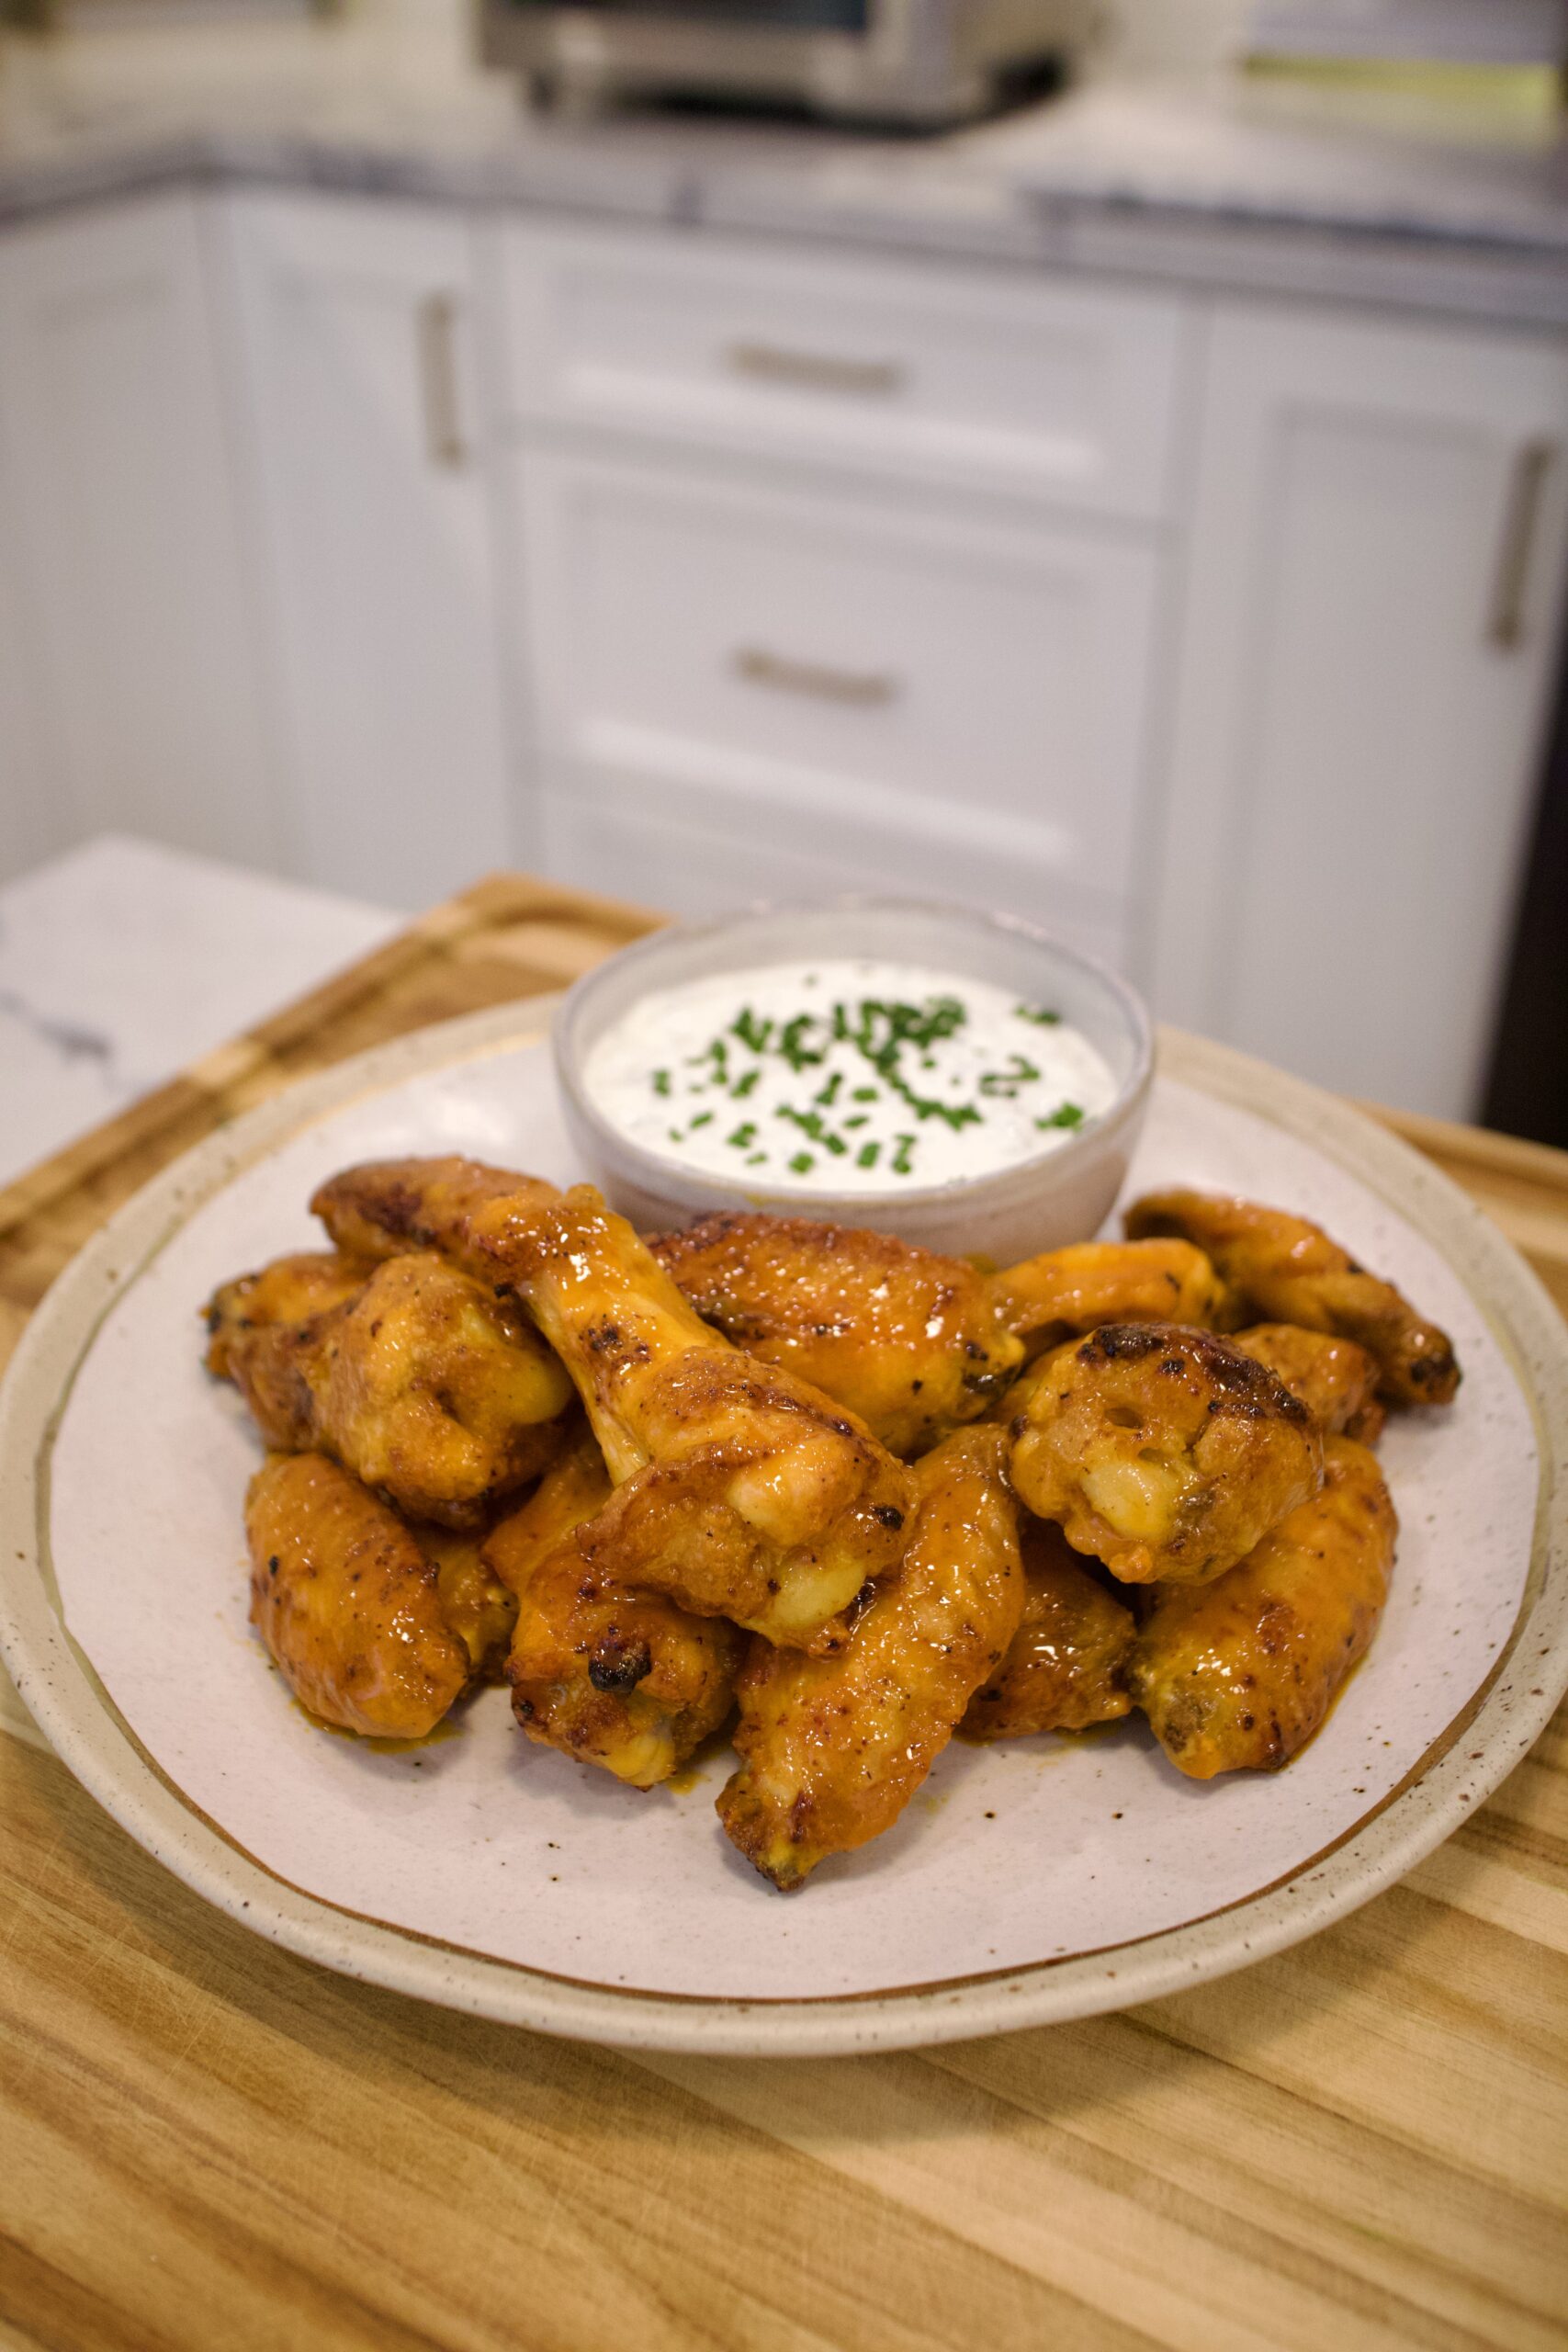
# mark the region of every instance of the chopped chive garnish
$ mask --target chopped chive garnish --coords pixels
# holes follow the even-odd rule
[[[1051,1114],[1037,1119],[1034,1123],[1037,1129],[1071,1129],[1082,1125],[1085,1114],[1081,1107],[1072,1102],[1064,1102]]]
[[[852,1090],[852,1100],[863,1102],[874,1102],[879,1100],[879,1090],[874,1086],[866,1086]]]
[[[1057,1025],[1063,1017],[1055,1011],[1030,1006],[1021,1002],[1013,1007],[1015,1016],[1039,1025]]]
[[[895,1139],[897,1148],[891,1162],[892,1171],[901,1174],[912,1173],[910,1157],[916,1142],[916,1136],[907,1134],[899,1134]]]
[[[845,1132],[857,1130],[868,1124],[869,1114],[863,1113],[845,1119],[842,1123]]]
[[[744,1007],[730,1026],[730,1032],[752,1051],[759,1054],[766,1050],[773,1025],[772,1021],[760,1022],[750,1007]]]
[[[788,1163],[791,1171],[802,1175],[810,1172],[816,1164],[811,1154],[802,1151],[795,1154]]]
[[[661,1068],[654,1070],[651,1074],[650,1083],[655,1093],[662,1097],[668,1097],[671,1091],[671,1080],[669,1069]]]
[[[754,1122],[747,1121],[736,1129],[727,1139],[729,1147],[739,1149],[749,1149],[754,1143],[757,1131]]]
[[[767,1154],[761,1151],[758,1151],[751,1154],[745,1164],[749,1166],[758,1166],[767,1164]]]
[[[1042,1075],[1040,1069],[1023,1056],[1015,1054],[1010,1059],[1009,1067],[1003,1070],[985,1073],[978,1081],[980,1093],[988,1097],[1014,1098],[1023,1084],[1038,1080]]]
[[[813,1098],[816,1102],[825,1107],[831,1107],[835,1102],[842,1083],[842,1072],[834,1072],[824,1086]]]
[[[881,1148],[880,1142],[871,1141],[862,1146],[857,1155],[857,1165],[861,1168],[868,1170],[875,1166]]]
[[[714,1114],[711,1110],[705,1110],[691,1120],[689,1132],[693,1132],[713,1122]]]
[[[761,1074],[761,1068],[756,1068],[745,1073],[737,1082],[731,1091],[733,1099],[743,1099],[750,1094],[760,1080]]]

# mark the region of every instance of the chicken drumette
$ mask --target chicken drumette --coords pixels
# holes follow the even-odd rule
[[[269,1446],[329,1453],[407,1515],[459,1528],[481,1526],[495,1502],[536,1475],[560,1445],[557,1421],[573,1393],[565,1371],[512,1300],[496,1296],[434,1251],[420,1251],[369,1267],[354,1293],[300,1322],[261,1320],[260,1305],[288,1302],[299,1287],[270,1268],[249,1281],[243,1318],[233,1311],[238,1284],[219,1293],[209,1314],[217,1319],[209,1353],[239,1385]]]
[[[773,1641],[804,1648],[830,1647],[844,1635],[843,1613],[863,1585],[892,1569],[902,1554],[909,1476],[859,1421],[794,1374],[739,1353],[701,1319],[637,1235],[586,1185],[540,1200],[538,1187],[507,1195],[504,1172],[443,1161],[424,1192],[418,1162],[378,1163],[345,1171],[319,1192],[313,1204],[339,1244],[391,1246],[412,1230],[521,1298],[575,1383],[614,1483],[614,1493],[581,1536],[594,1574],[613,1583],[661,1590],[697,1613],[727,1616]]]
[[[1014,1487],[1032,1511],[1060,1523],[1074,1549],[1099,1558],[1123,1582],[1204,1582],[1234,1565],[1287,1512],[1316,1491],[1322,1476],[1322,1441],[1305,1408],[1267,1368],[1210,1332],[1165,1324],[1108,1325],[1043,1358],[1015,1391],[1010,1472]]]

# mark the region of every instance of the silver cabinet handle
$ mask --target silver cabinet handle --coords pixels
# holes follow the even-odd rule
[[[856,673],[816,662],[787,658],[757,647],[742,647],[732,657],[733,669],[747,683],[857,707],[883,706],[894,700],[901,687],[896,675],[886,673]]]
[[[907,371],[902,364],[890,360],[864,360],[791,349],[758,341],[731,344],[727,354],[728,367],[736,373],[763,380],[823,390],[844,392],[865,397],[891,396],[904,386]]]
[[[462,430],[457,354],[457,298],[447,291],[435,291],[421,299],[416,311],[416,335],[427,455],[432,465],[449,469],[462,469],[468,457]]]
[[[1486,641],[1500,650],[1510,650],[1519,647],[1525,636],[1525,607],[1533,548],[1546,481],[1557,453],[1556,445],[1548,438],[1532,438],[1520,445],[1512,466],[1505,508],[1502,537],[1486,628]]]

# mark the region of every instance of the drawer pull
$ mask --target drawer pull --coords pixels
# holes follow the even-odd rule
[[[865,707],[887,705],[899,693],[899,680],[889,673],[855,673],[819,663],[790,659],[753,646],[739,649],[732,657],[734,670],[747,683],[846,705]]]
[[[457,300],[451,293],[438,290],[424,297],[418,305],[415,320],[427,457],[432,465],[446,469],[461,469],[468,456],[463,435],[457,377]]]
[[[890,397],[903,387],[907,372],[902,364],[888,360],[863,360],[791,349],[764,343],[744,342],[730,345],[727,356],[729,367],[735,373],[766,381],[866,397]]]
[[[1533,548],[1546,480],[1557,452],[1552,441],[1542,438],[1525,441],[1516,454],[1505,509],[1503,533],[1486,630],[1487,642],[1502,650],[1513,650],[1522,643],[1525,634],[1525,609]]]

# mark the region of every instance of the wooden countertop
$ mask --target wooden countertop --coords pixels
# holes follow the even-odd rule
[[[1118,2016],[915,2054],[792,2063],[631,2056],[547,2041],[337,1978],[247,1935],[160,1870],[79,1791],[6,1693],[0,1765],[0,2343],[93,2352],[255,2347],[649,2352],[1120,2352],[1120,2347],[1535,2347],[1568,2344],[1568,1710],[1485,1808],[1401,1885],[1299,1949],[1228,1980]],[[653,918],[521,876],[500,876],[435,910],[387,947],[0,1194],[0,1357],[73,1249],[160,1164],[289,1079],[427,1021],[561,985]],[[1495,1216],[1568,1309],[1568,1155],[1404,1116],[1389,1119]]]

